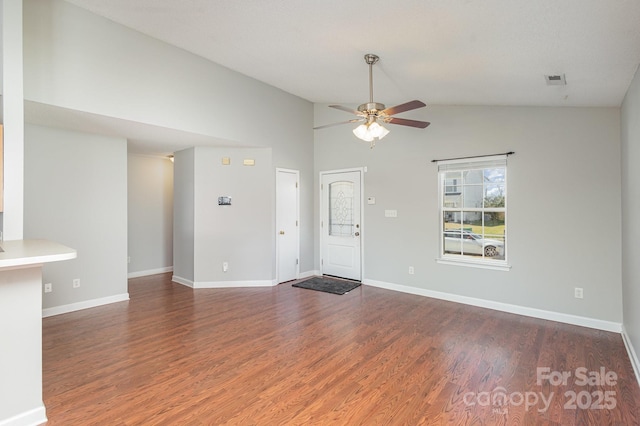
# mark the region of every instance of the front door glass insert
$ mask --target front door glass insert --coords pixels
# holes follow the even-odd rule
[[[354,231],[354,212],[353,210],[354,196],[353,182],[341,181],[329,183],[329,235],[343,237],[352,236]]]

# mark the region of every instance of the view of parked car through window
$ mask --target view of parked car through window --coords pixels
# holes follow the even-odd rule
[[[444,249],[445,253],[453,253],[471,255],[478,255],[493,258],[504,258],[504,242],[499,240],[484,238],[480,235],[467,231],[466,230],[449,230],[444,233]]]

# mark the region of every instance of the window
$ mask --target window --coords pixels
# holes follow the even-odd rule
[[[440,205],[440,260],[448,262],[461,262],[486,266],[507,267],[507,172],[506,155],[471,159],[438,161]]]

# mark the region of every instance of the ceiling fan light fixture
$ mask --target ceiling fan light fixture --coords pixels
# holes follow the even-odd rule
[[[380,140],[390,132],[387,129],[381,125],[374,119],[373,121],[360,125],[353,130],[354,135],[363,141],[370,142],[370,146],[372,149],[375,145],[375,141],[376,139]]]
[[[373,137],[370,133],[367,125],[365,124],[361,124],[353,130],[354,135],[358,138],[364,141],[370,142],[373,141]]]
[[[377,122],[378,121],[373,121],[368,127],[369,134],[374,138],[382,139],[384,137],[389,133],[389,130],[388,130]]]

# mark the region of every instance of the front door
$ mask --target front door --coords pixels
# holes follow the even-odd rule
[[[349,171],[327,172],[321,173],[321,237],[322,241],[321,266],[323,274],[361,281],[361,191],[361,170]]]

